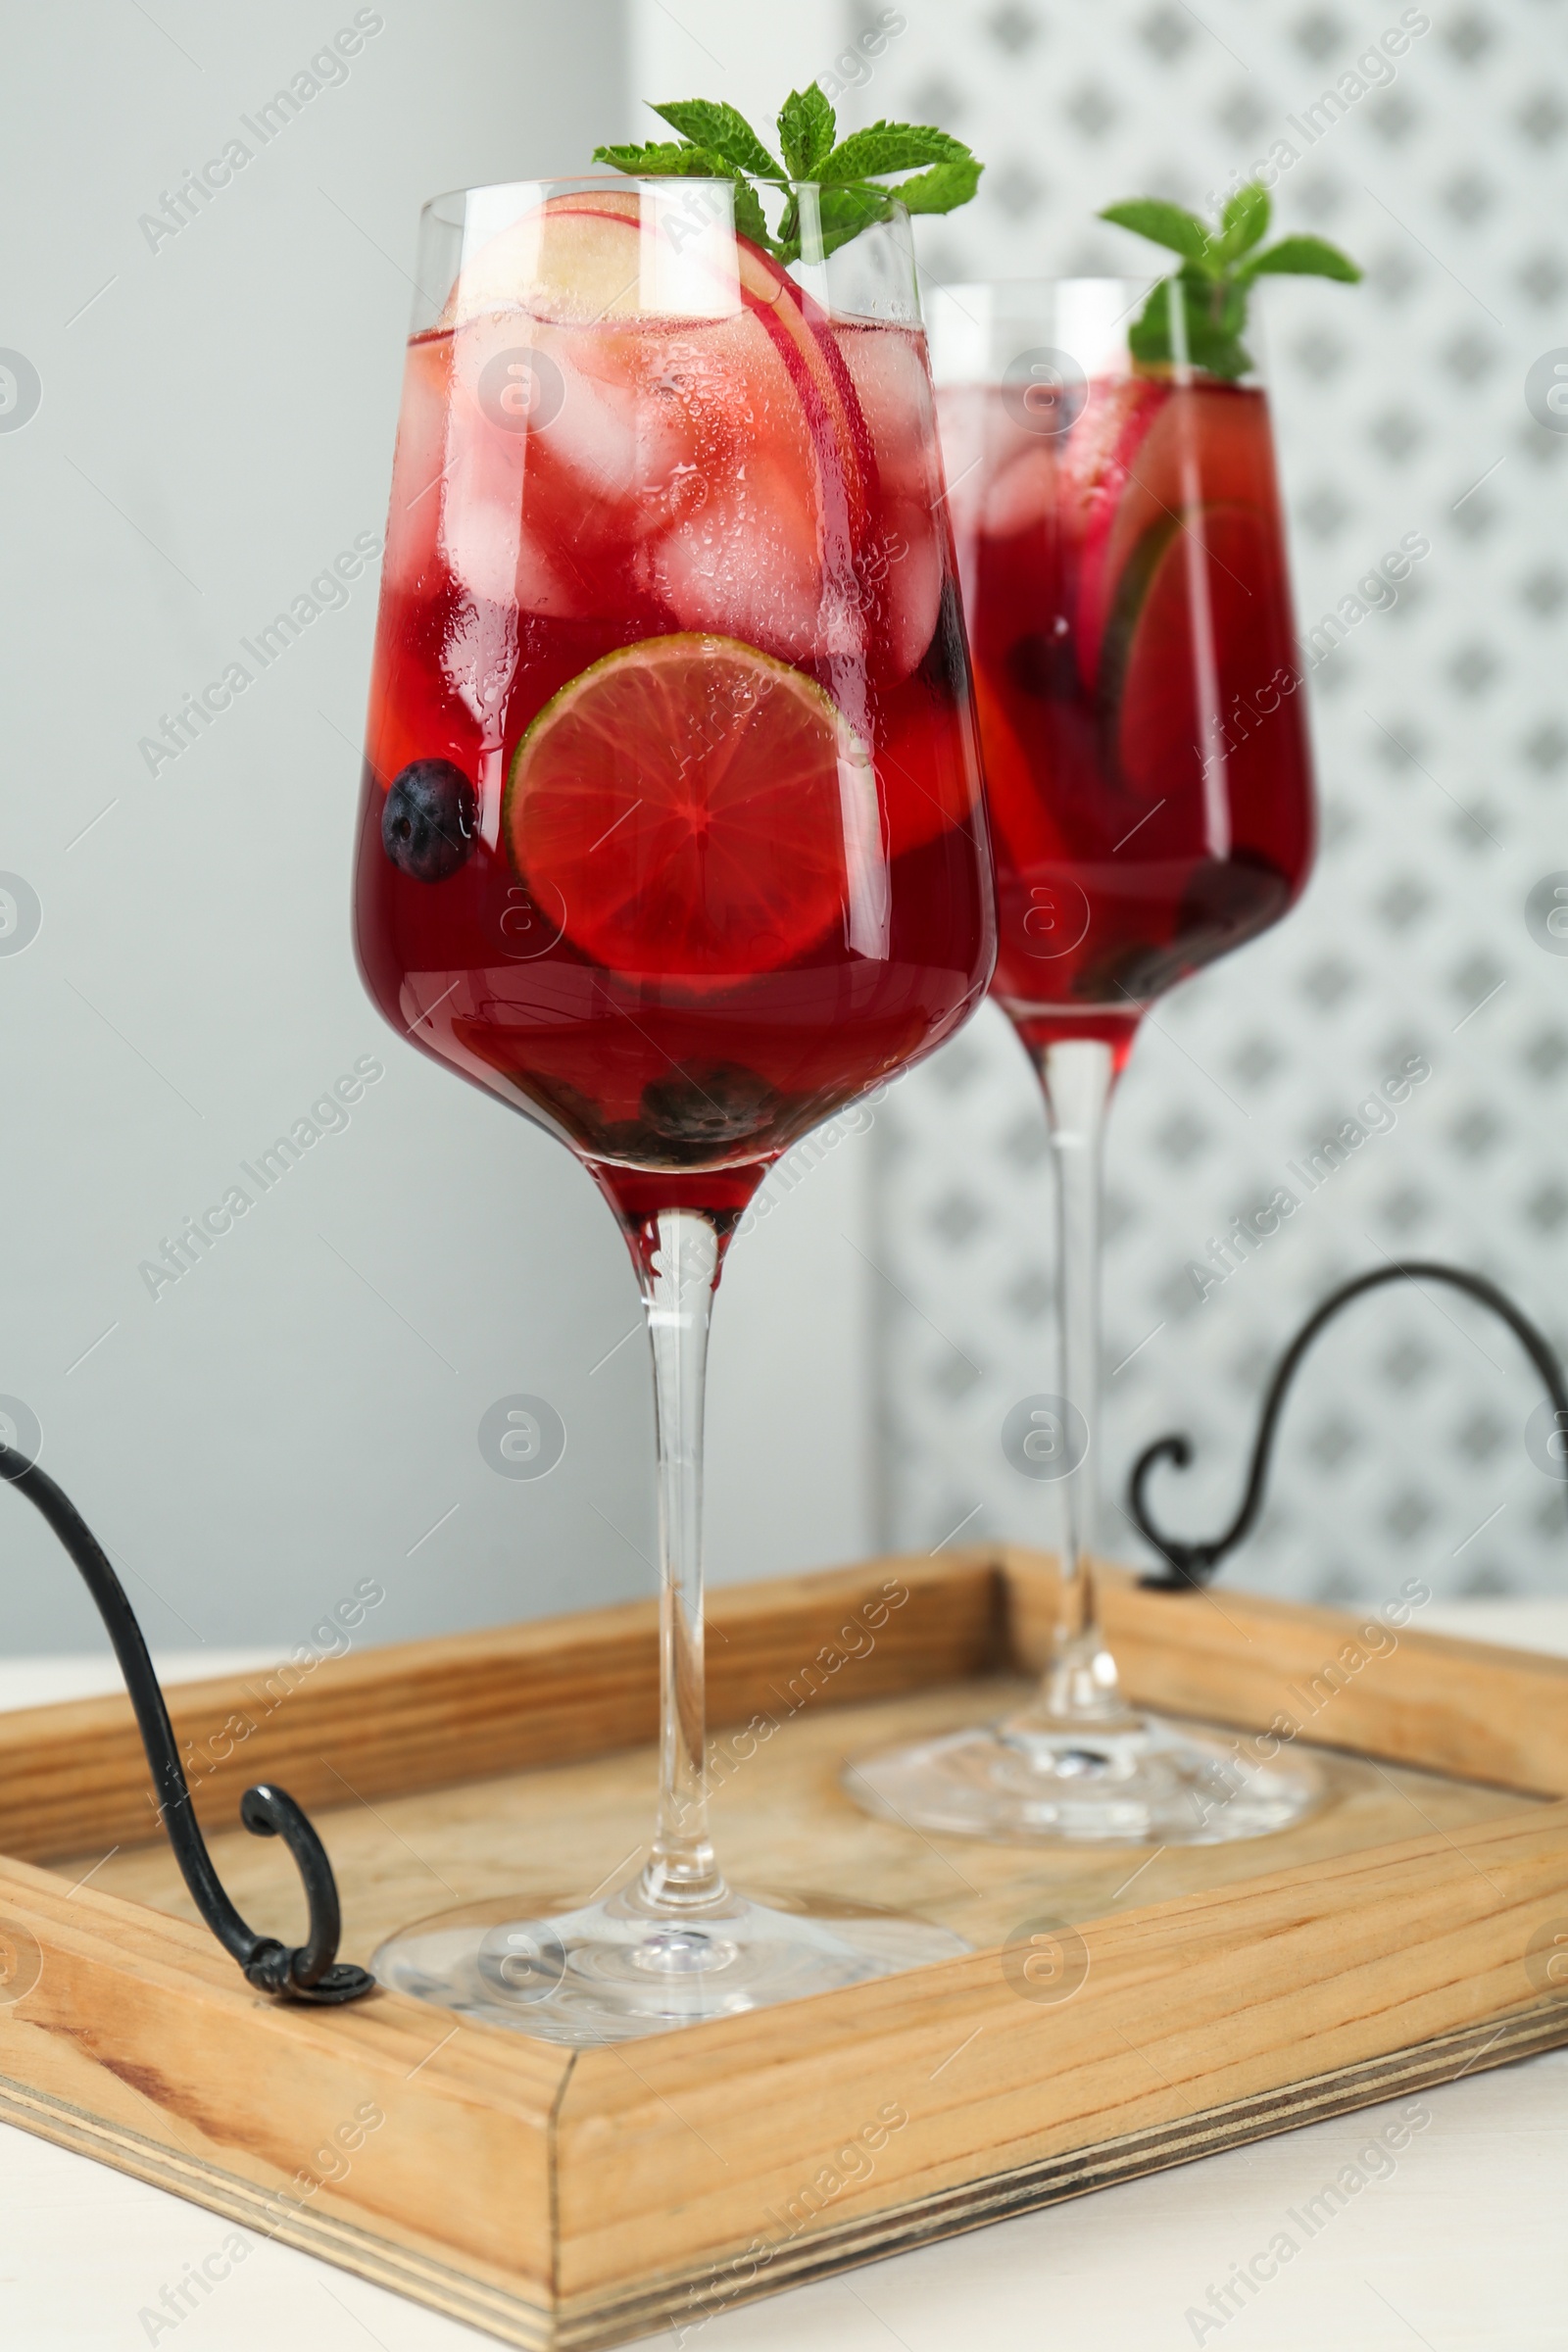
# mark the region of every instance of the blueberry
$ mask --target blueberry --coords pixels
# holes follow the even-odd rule
[[[781,1101],[774,1089],[753,1071],[733,1063],[685,1063],[645,1087],[641,1101],[642,1122],[663,1144],[689,1149],[694,1152],[727,1149],[767,1129],[776,1119]]]
[[[383,808],[381,826],[382,845],[393,865],[421,883],[442,881],[457,871],[468,858],[475,840],[476,799],[471,783],[458,766],[443,759],[422,759],[408,764],[392,783]]]

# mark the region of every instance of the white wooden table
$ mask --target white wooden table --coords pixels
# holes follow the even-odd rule
[[[1568,2345],[1568,2051],[1467,2079],[1422,2096],[1426,2117],[1400,2153],[1357,2168],[1375,2177],[1308,2239],[1294,2219],[1409,2102],[1365,2112],[1124,2185],[713,2319],[683,2339],[711,2352],[1175,2352],[1198,2344],[1252,2352],[1552,2352]],[[287,2248],[256,2240],[208,2298],[178,2296],[182,2278],[235,2233],[219,2217],[0,2126],[0,2343],[7,2352],[101,2352],[178,2340],[179,2352],[454,2352],[493,2341]],[[1434,1604],[1424,1625],[1568,1653],[1568,1602]],[[32,1660],[0,1668],[0,1706],[115,1688],[115,1669],[94,1660]],[[1300,2244],[1250,2300],[1225,2305],[1223,2289],[1237,2268],[1265,2253],[1283,2230]],[[159,1661],[166,1679],[262,1662],[249,1652]]]

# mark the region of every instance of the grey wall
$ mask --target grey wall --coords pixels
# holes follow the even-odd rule
[[[43,1454],[116,1553],[156,1643],[294,1642],[367,1575],[388,1593],[363,1630],[368,1641],[621,1598],[653,1589],[652,1415],[632,1273],[607,1209],[564,1150],[398,1042],[364,998],[349,952],[348,866],[376,585],[373,565],[264,673],[241,646],[384,518],[418,204],[448,186],[586,168],[594,143],[627,134],[659,60],[629,51],[620,6],[395,0],[346,68],[265,143],[244,124],[356,19],[352,5],[219,11],[180,0],[56,9],[19,3],[8,15],[0,171],[10,227],[0,343],[26,363],[0,374],[0,634],[5,681],[0,872],[20,876],[42,909],[35,938],[1,896],[0,1391],[42,1424]],[[727,1273],[712,1360],[710,1563],[720,1579],[833,1561],[866,1547],[870,1517],[865,1139],[782,1177]],[[28,1510],[0,1496],[0,1653],[103,1642],[69,1568]],[[546,1396],[566,1426],[564,1457],[540,1481],[497,1477],[475,1442],[485,1409],[516,1392]],[[239,1171],[368,1054],[385,1073],[265,1197]],[[178,1283],[151,1296],[138,1266],[238,1181],[256,1203]],[[138,745],[238,657],[257,675],[204,735],[169,760]],[[184,176],[240,136],[254,154],[174,235],[141,226]]]
[[[137,745],[385,512],[416,207],[449,184],[576,168],[626,117],[620,8],[394,4],[347,69],[264,146],[240,124],[356,17],[347,0],[256,11],[93,4],[10,10],[1,156],[9,235],[0,340],[37,369],[42,401],[29,422],[0,412],[0,613],[6,684],[0,862],[37,894],[42,928],[0,961],[4,1243],[0,1263],[0,1386],[42,1423],[44,1463],[68,1484],[125,1568],[155,1642],[292,1642],[367,1574],[389,1595],[366,1629],[376,1638],[642,1592],[650,1541],[646,1370],[639,1342],[592,1372],[636,1313],[629,1267],[599,1198],[561,1149],[397,1043],[363,996],[348,946],[348,862],[376,580],[373,566],[191,746],[151,775]],[[352,1111],[176,1285],[151,1298],[137,1267],[365,1054],[385,1067]],[[11,1651],[99,1640],[68,1568],[28,1510],[0,1498],[0,1646]],[[514,1390],[548,1395],[569,1431],[561,1467],[533,1484],[494,1476],[474,1442],[484,1406]],[[150,241],[137,219],[237,134],[254,156],[180,233]]]

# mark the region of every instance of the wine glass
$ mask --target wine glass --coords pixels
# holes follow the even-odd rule
[[[1056,1482],[1061,1500],[1060,1608],[1049,1670],[1033,1701],[1004,1723],[858,1759],[847,1782],[862,1804],[918,1827],[1012,1840],[1211,1843],[1282,1830],[1317,1802],[1318,1777],[1305,1760],[1243,1761],[1235,1744],[1177,1728],[1129,1705],[1098,1623],[1093,1561],[1101,1456],[1101,1161],[1108,1101],[1151,1001],[1283,917],[1305,883],[1314,848],[1312,788],[1266,398],[1256,375],[1224,381],[1188,363],[1183,309],[1170,298],[1172,364],[1138,364],[1129,351],[1129,322],[1165,288],[1099,279],[950,287],[927,301],[941,427],[974,670],[997,870],[1000,939],[994,988],[1044,1087],[1058,1202],[1059,1394],[1023,1400],[1003,1435],[1017,1469]]]
[[[622,1227],[645,1301],[655,1372],[662,1579],[660,1795],[650,1856],[609,1894],[542,1918],[500,1907],[422,1923],[381,1947],[376,1975],[394,1987],[561,2042],[613,2040],[845,1984],[967,1948],[935,1925],[732,1892],[714,1859],[706,1809],[701,1532],[703,1396],[710,1309],[727,1244],[765,1169],[810,1128],[950,1036],[983,996],[996,955],[993,887],[933,402],[907,220],[899,206],[845,246],[823,236],[815,187],[796,188],[804,258],[789,271],[737,230],[731,181],[604,176],[472,188],[426,207],[388,524],[358,849],[355,935],[365,982],[385,1016],[418,1047],[548,1128],[585,1162]]]

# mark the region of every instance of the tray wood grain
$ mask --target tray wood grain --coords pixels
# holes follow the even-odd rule
[[[839,1779],[845,1759],[887,1741],[943,1733],[1020,1702],[1031,1685],[1001,1675],[858,1702],[841,1686],[833,1706],[805,1707],[754,1751],[719,1729],[710,1746],[714,1830],[731,1875],[743,1886],[801,1892],[836,1887],[942,1922],[979,1946],[998,1946],[1023,1918],[1042,1913],[1078,1922],[1257,1877],[1261,1860],[1280,1870],[1508,1816],[1544,1800],[1320,1747],[1312,1750],[1327,1787],[1322,1809],[1266,1842],[1179,1848],[1031,1849],[901,1832],[844,1801]],[[366,1962],[385,1935],[438,1909],[513,1892],[519,1915],[578,1899],[639,1862],[652,1819],[658,1759],[649,1746],[551,1767],[362,1801],[343,1788],[314,1816],[332,1855],[346,1915],[345,1956]],[[198,1918],[166,1842],[109,1852],[101,1845],[52,1860],[59,1875],[191,1920]],[[210,1836],[219,1869],[248,1917],[283,1923],[302,1915],[296,1876],[285,1850],[230,1825]]]
[[[859,1814],[838,1788],[840,1757],[874,1740],[994,1712],[1043,1653],[1054,1607],[1051,1564],[1031,1554],[972,1552],[720,1592],[710,1602],[719,1838],[737,1874],[846,1891],[950,1920],[984,1947],[939,1967],[633,2045],[568,2053],[385,1994],[337,2013],[287,2009],[256,1995],[191,1919],[159,1836],[126,1701],[94,1700],[0,1718],[0,1936],[40,1960],[36,1984],[0,2011],[0,2115],[523,2345],[596,2345],[1159,2166],[1568,2040],[1568,1999],[1543,1992],[1526,1960],[1532,1937],[1568,1920],[1568,1663],[1400,1630],[1394,1647],[1355,1642],[1355,1619],[1234,1594],[1163,1596],[1107,1576],[1106,1626],[1140,1700],[1244,1728],[1289,1715],[1324,1749],[1331,1800],[1314,1822],[1255,1845],[1076,1857],[924,1838]],[[230,1829],[241,1788],[273,1777],[321,1813],[357,1953],[418,1912],[525,1885],[573,1890],[637,1854],[653,1780],[654,1613],[636,1607],[329,1660],[279,1698],[254,1678],[191,1687],[172,1695],[221,1866],[251,1915],[289,1934],[298,1905],[272,1848]],[[1090,1964],[1079,1991],[1054,2005],[1018,1997],[995,1948],[1024,1919],[1076,1920]],[[774,1731],[744,1757],[727,1726],[763,1719]],[[344,2155],[341,2126],[368,2111],[381,2119]],[[874,2157],[833,2164],[877,2126]]]

